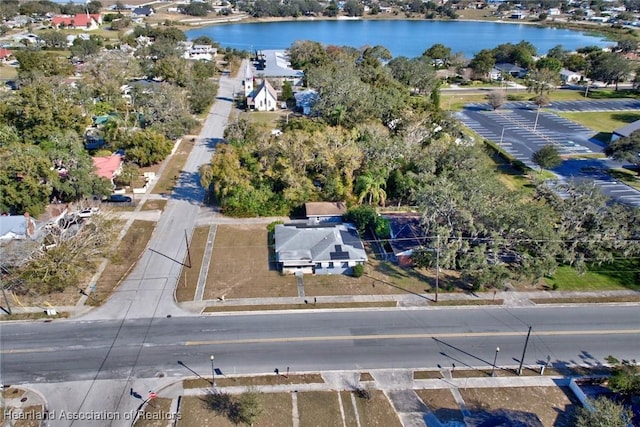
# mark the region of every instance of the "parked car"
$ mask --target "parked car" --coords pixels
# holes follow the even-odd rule
[[[88,218],[95,214],[99,212],[99,208],[95,207],[91,207],[93,208],[85,208],[78,212],[78,216],[81,218]]]
[[[105,202],[116,203],[128,203],[132,202],[132,198],[128,196],[117,194],[113,194],[108,198],[104,200]]]

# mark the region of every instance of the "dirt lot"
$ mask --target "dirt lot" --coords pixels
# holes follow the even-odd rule
[[[574,411],[579,403],[567,387],[519,387],[517,388],[493,388],[471,389],[460,389],[461,394],[473,416],[479,420],[492,419],[496,421],[503,420],[504,425],[511,425],[517,420],[528,424],[523,425],[536,425],[536,416],[544,426],[565,427],[572,426],[571,419]]]
[[[416,390],[417,394],[420,398],[434,414],[439,419],[441,423],[445,424],[452,421],[463,422],[463,418],[462,413],[450,390],[448,389],[437,389],[433,390]]]
[[[209,409],[200,397],[189,396],[182,399],[180,414],[180,419],[177,425],[180,427],[191,427],[195,426],[204,427],[237,427],[237,425],[230,421],[227,417],[217,414]],[[253,427],[287,427],[293,425],[292,418],[292,402],[290,393],[272,393],[260,395],[263,408],[263,412]]]
[[[267,243],[267,231],[265,225],[220,225],[217,230],[204,298],[207,299],[228,298],[269,297],[291,297],[297,295],[297,284],[294,276],[282,276],[277,270]],[[330,276],[304,276],[304,290],[307,297],[334,295],[354,295],[415,293],[419,294],[431,291],[432,279],[425,274],[412,270],[405,270],[392,264],[378,261],[371,257],[366,266],[364,276],[357,278],[342,275]],[[440,283],[447,283],[446,276]],[[451,281],[456,281],[455,277],[450,277]],[[237,262],[240,258],[244,262]]]

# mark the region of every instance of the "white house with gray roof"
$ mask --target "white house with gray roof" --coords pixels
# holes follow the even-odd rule
[[[283,274],[350,274],[354,265],[363,264],[368,260],[362,242],[354,225],[346,223],[334,224],[321,224],[311,225],[302,223],[300,224],[282,224],[276,225],[274,234],[276,261]]]

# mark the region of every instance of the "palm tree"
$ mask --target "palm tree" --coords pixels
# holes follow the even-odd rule
[[[372,206],[372,204],[385,206],[386,199],[387,195],[384,189],[386,187],[387,171],[383,169],[376,171],[368,171],[357,178],[356,185],[356,190],[359,196],[358,201],[361,205],[365,198],[368,198],[368,204]]]

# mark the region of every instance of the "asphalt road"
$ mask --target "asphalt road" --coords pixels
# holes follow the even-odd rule
[[[458,366],[489,366],[495,347],[499,347],[502,365],[515,365],[519,361],[528,325],[534,327],[525,362],[528,366],[549,361],[557,365],[583,363],[600,364],[609,353],[624,358],[636,358],[640,352],[640,312],[636,306],[585,306],[579,307],[409,309],[290,313],[93,321],[60,321],[49,323],[18,323],[3,326],[1,357],[4,384],[82,381],[185,376],[193,374],[186,367],[205,376],[209,371],[209,356],[214,353],[217,367],[225,373],[266,373],[289,367],[295,371],[310,371],[367,368],[421,368],[454,363]]]

